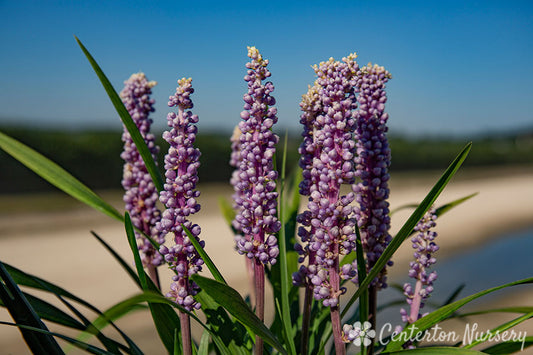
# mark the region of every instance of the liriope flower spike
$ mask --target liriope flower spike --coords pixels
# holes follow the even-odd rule
[[[355,159],[356,169],[356,174],[362,181],[353,185],[353,190],[356,194],[359,207],[355,210],[357,221],[361,234],[363,249],[367,259],[368,271],[372,268],[391,240],[389,232],[390,227],[389,204],[387,200],[389,196],[388,181],[390,177],[389,172],[391,153],[386,135],[388,114],[384,112],[386,99],[385,84],[390,79],[390,74],[382,67],[369,64],[359,70],[356,87],[358,93],[357,100],[360,108],[356,111],[356,132],[355,137],[357,150]],[[387,287],[385,267],[372,285],[378,289]],[[393,262],[389,262],[390,267]]]
[[[231,185],[234,186],[239,182],[239,168],[241,160],[240,153],[240,137],[242,133],[237,125],[234,129],[231,139],[231,148],[232,150],[230,160],[230,167],[238,168],[232,172],[232,176],[230,180]],[[243,235],[240,229],[240,224],[233,220],[232,226],[234,231],[235,249],[239,251],[238,247],[240,244],[245,243]],[[248,273],[248,277],[251,284],[250,288],[250,292],[253,292],[254,288],[254,267],[252,259],[249,258],[245,258],[246,268]],[[242,201],[243,191],[240,190],[236,190],[233,196],[233,208],[237,210],[239,209],[235,201]]]
[[[301,122],[304,126],[304,140],[300,148],[301,157],[300,164],[303,170],[303,180],[300,186],[300,194],[308,196],[308,208],[297,219],[303,226],[297,231],[305,246],[296,247],[301,255],[300,261],[308,257],[308,267],[302,266],[299,273],[292,276],[296,284],[303,282],[305,274],[314,288],[314,295],[317,300],[321,300],[325,306],[337,306],[339,296],[342,292],[339,286],[340,278],[350,278],[354,276],[350,265],[339,270],[339,256],[349,253],[355,246],[354,221],[351,217],[352,211],[350,204],[355,198],[354,192],[341,197],[340,190],[341,184],[352,184],[354,180],[354,166],[353,162],[355,147],[352,134],[355,123],[353,116],[356,103],[353,89],[358,66],[355,60],[357,55],[353,54],[337,62],[333,58],[314,67],[318,77],[315,84],[303,98],[301,105],[303,112]]]
[[[314,86],[309,86],[307,93],[303,95],[300,105],[302,112],[300,122],[303,126],[302,136],[303,140],[298,150],[300,156],[299,165],[302,169],[302,180],[299,185],[299,193],[304,196],[309,196],[312,185],[316,190],[316,176],[311,173],[313,168],[313,161],[316,154],[320,154],[314,141],[315,125],[317,125],[316,118],[322,112],[322,108],[319,94],[320,86],[315,80]],[[306,210],[297,216],[297,222],[310,228],[309,230],[303,227],[299,227],[299,234],[302,244],[298,243],[295,244],[295,249],[300,255],[298,262],[301,263],[299,270],[292,275],[292,281],[295,286],[312,287],[310,280],[317,271],[317,267],[315,259],[315,253],[308,247],[315,232],[315,228],[310,225],[311,212]],[[307,258],[307,265],[304,263]]]
[[[280,222],[276,219],[277,202],[276,181],[278,174],[273,168],[273,158],[278,138],[272,131],[272,127],[277,121],[274,97],[270,95],[274,89],[272,82],[261,82],[271,75],[267,68],[268,60],[264,60],[258,50],[254,47],[248,47],[248,55],[252,60],[245,65],[248,69],[247,74],[244,78],[248,85],[248,91],[244,96],[245,105],[241,115],[242,120],[238,127],[240,132],[237,150],[241,160],[234,163],[238,165],[238,172],[232,180],[235,190],[234,201],[237,213],[233,224],[236,229],[242,232],[244,238],[237,238],[237,246],[239,253],[258,260],[264,264],[268,263],[274,264],[279,253],[275,234],[280,228]]]
[[[194,106],[189,96],[194,92],[190,79],[183,78],[178,81],[178,86],[175,95],[169,98],[169,107],[177,106],[178,112],[168,114],[167,119],[170,130],[163,133],[163,137],[170,145],[169,150],[165,158],[166,182],[160,196],[160,201],[167,207],[158,226],[162,233],[173,233],[175,244],[168,248],[164,245],[159,249],[167,262],[171,264],[176,273],[173,277],[173,282],[168,297],[172,297],[176,302],[189,310],[200,307],[193,297],[198,291],[198,286],[188,278],[201,270],[203,263],[182,226],[186,227],[203,247],[205,242],[199,240],[200,227],[189,220],[189,216],[196,213],[201,209],[197,201],[200,192],[195,189],[198,181],[197,170],[199,166],[200,151],[193,146],[196,138],[198,117],[189,110]]]
[[[122,184],[125,190],[124,200],[126,209],[130,215],[134,226],[160,244],[164,243],[164,235],[155,228],[156,223],[160,221],[162,215],[156,205],[158,198],[157,190],[135,145],[125,126],[122,138],[125,147],[120,157],[125,161]],[[119,95],[144,139],[155,161],[160,148],[155,145],[154,135],[150,133],[151,120],[148,115],[153,111],[154,100],[150,98],[151,88],[156,85],[156,81],[148,81],[143,73],[136,73],[124,82],[125,86]],[[161,264],[163,260],[161,256],[148,240],[136,231],[140,254],[144,267],[153,268]]]
[[[273,107],[275,100],[271,94],[274,89],[272,82],[262,82],[272,75],[267,68],[269,61],[263,59],[256,47],[248,47],[248,56],[252,60],[246,64],[247,73],[244,79],[247,83],[248,91],[244,96],[244,110],[240,115],[242,119],[238,127],[240,131],[239,143],[233,150],[239,153],[238,169],[232,180],[235,189],[234,200],[236,214],[233,224],[236,229],[242,233],[242,237],[236,237],[237,249],[239,253],[247,256],[252,262],[254,270],[255,296],[255,313],[260,320],[264,320],[264,292],[265,264],[275,264],[279,251],[275,235],[280,229],[281,225],[277,218],[277,202],[276,181],[278,174],[273,168],[273,159],[275,152],[275,146],[280,138],[272,132],[272,127],[277,121],[277,110]],[[263,350],[263,339],[256,335],[255,354],[260,355]]]
[[[300,262],[308,258],[308,267],[302,266],[299,271],[293,275],[293,283],[306,285],[304,310],[308,313],[310,287],[313,287],[314,298],[322,301],[323,305],[331,308],[330,313],[336,353],[341,354],[345,353],[340,322],[339,298],[343,291],[340,287],[340,278],[349,279],[355,277],[351,265],[339,266],[340,255],[349,254],[355,246],[355,221],[352,217],[353,208],[350,204],[355,198],[354,192],[342,196],[340,190],[342,184],[353,184],[355,176],[353,163],[355,148],[353,132],[355,126],[354,111],[356,104],[354,91],[355,77],[358,70],[355,53],[337,62],[332,58],[313,67],[318,77],[315,83],[303,97],[301,105],[303,112],[301,122],[304,126],[303,143],[300,148],[301,157],[300,165],[303,170],[303,180],[300,186],[300,193],[308,197],[307,210],[297,217],[302,226],[297,232],[305,246],[297,246],[296,250],[300,253]],[[305,313],[304,327],[307,327],[308,318]],[[306,346],[302,341],[302,347]]]
[[[428,272],[428,269],[437,262],[434,253],[440,248],[434,241],[438,234],[433,229],[436,225],[436,218],[435,209],[430,209],[425,215],[415,228],[416,234],[412,239],[412,246],[415,251],[414,253],[415,261],[410,262],[409,277],[416,279],[415,288],[409,283],[404,283],[404,293],[407,298],[407,302],[410,306],[410,314],[403,308],[400,310],[403,322],[413,323],[423,316],[420,311],[424,306],[424,302],[430,295],[433,290],[433,282],[437,279],[437,275],[436,271]]]
[[[230,184],[235,187],[236,187],[239,182],[239,167],[242,161],[240,151],[240,140],[242,133],[239,128],[238,124],[234,129],[233,133],[230,140],[231,142],[231,147],[230,166],[236,168],[233,172],[230,180]],[[239,244],[239,241],[242,237],[242,231],[240,228],[240,224],[234,220],[232,223],[235,232],[236,249]],[[244,192],[235,188],[235,192],[233,196],[233,206],[237,211],[239,207],[235,201],[241,201]]]

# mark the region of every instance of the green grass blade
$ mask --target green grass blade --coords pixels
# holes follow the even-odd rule
[[[206,331],[205,330],[202,334],[198,348],[198,355],[208,355],[209,342],[209,338],[210,336],[208,332]]]
[[[512,320],[492,329],[490,332],[492,335],[503,332],[523,322],[532,318],[533,318],[533,312],[531,312],[523,315],[517,318]],[[483,340],[481,339],[477,340],[463,346],[464,349],[469,349],[477,345],[485,342],[488,341],[488,338]]]
[[[142,291],[142,292],[117,303],[105,311],[92,322],[95,327],[100,330],[104,329],[107,325],[107,319],[112,320],[118,319],[129,312],[132,309],[145,302],[150,303],[168,305],[171,309],[174,308],[186,313],[201,324],[205,328],[207,328],[203,322],[202,322],[192,313],[168,299],[159,293],[154,291]],[[83,337],[90,337],[92,334],[84,334]],[[172,346],[170,354],[174,351]],[[171,337],[174,338],[174,332]]]
[[[125,260],[107,243],[98,235],[93,231],[91,231],[91,234],[106,248],[119,263],[139,287],[141,287],[140,279],[137,275]]]
[[[390,211],[389,215],[391,216],[396,213],[402,210],[407,209],[415,209],[419,205],[415,203],[408,203],[410,204],[405,204],[398,207]]]
[[[42,279],[30,274],[28,274],[8,264],[3,264],[17,284],[48,292],[53,294],[58,297],[61,301],[65,303],[64,297],[74,301],[86,307],[97,314],[102,315],[101,311],[88,302],[76,296],[60,287]],[[131,342],[118,327],[111,322],[110,324],[121,334],[123,334],[123,338],[129,343]]]
[[[27,326],[45,331],[49,331],[30,304],[10,275],[4,266],[0,261],[0,298],[12,317],[16,324],[23,326]],[[49,354],[64,354],[61,348],[56,341],[51,335],[43,333],[30,331],[21,326],[20,330],[25,341],[34,354],[42,352]]]
[[[208,294],[239,321],[249,328],[268,343],[282,353],[286,355],[287,353],[283,346],[279,341],[268,329],[264,324],[253,312],[248,306],[237,291],[230,287],[218,281],[203,277],[196,274],[191,276],[191,279],[197,283],[200,288]]]
[[[218,348],[222,353],[236,355],[244,355],[251,352],[253,344],[252,341],[253,337],[247,336],[247,330],[239,323],[230,319],[226,311],[208,295],[205,291],[201,290],[195,297],[201,304],[201,308],[206,318],[206,322],[213,333],[218,337],[213,340],[221,339],[216,342]]]
[[[174,342],[174,334],[176,329],[180,330],[180,323],[179,318],[173,309],[163,304],[156,304],[148,303],[156,329],[164,345],[169,353],[172,353],[175,345]],[[125,216],[125,228],[128,239],[134,258],[137,271],[142,289],[146,291],[160,292],[157,288],[146,274],[143,268],[138,249],[132,223],[129,215],[126,211]]]
[[[468,143],[465,147],[450,165],[420,204],[405,223],[397,234],[392,240],[367,276],[360,286],[348,302],[341,314],[342,318],[346,314],[351,305],[357,300],[361,292],[369,286],[371,282],[379,273],[403,242],[410,234],[413,229],[437,198],[465,160],[471,148],[472,143]]]
[[[217,347],[223,355],[232,355],[230,352],[224,351],[225,348],[219,337],[204,323],[193,313],[188,311],[174,302],[162,296],[160,293],[152,291],[144,291],[144,292],[128,298],[118,303],[107,310],[92,323],[98,329],[103,329],[106,325],[106,319],[117,319],[129,312],[130,309],[141,303],[147,302],[152,305],[157,304],[177,309],[189,315],[193,319],[201,325],[204,329],[208,331]],[[83,332],[82,336],[85,340],[89,339],[91,335]],[[174,353],[174,348],[173,346],[169,352],[170,353]],[[174,332],[172,338],[174,343]],[[174,314],[176,313],[172,310]]]
[[[531,306],[516,306],[518,307],[513,307],[495,308],[486,310],[482,310],[473,312],[465,313],[454,315],[455,318],[460,318],[478,315],[493,313],[529,313],[533,312],[533,307]]]
[[[439,217],[458,205],[466,201],[479,194],[477,191],[476,193],[474,193],[458,199],[436,208],[436,213],[437,217]],[[390,216],[397,212],[401,210],[408,209],[414,209],[419,206],[416,204],[406,204],[396,208],[390,212]]]
[[[219,197],[218,200],[218,204],[224,218],[226,222],[230,228],[234,233],[235,234],[237,234],[237,232],[233,226],[232,224],[236,214],[230,201],[223,197]]]
[[[128,212],[125,212],[125,218],[124,216],[125,225],[125,229],[129,245],[134,257],[135,264],[141,287],[144,291],[149,289],[149,281],[148,283],[149,278],[146,274],[143,267],[138,248],[134,231],[134,228],[130,217]]]
[[[36,313],[40,319],[49,321],[71,328],[79,330],[85,330],[85,326],[81,323],[66,313],[59,309],[53,305],[39,298],[25,292],[22,293]],[[5,307],[4,303],[0,299],[0,305]]]
[[[123,349],[128,353],[138,355],[142,354],[142,352],[134,342],[119,328],[113,324],[112,325],[128,344],[129,345],[129,349],[125,346],[119,343],[114,340],[109,338],[99,331],[93,327],[91,323],[81,312],[65,299],[61,296],[56,294],[63,304],[67,306],[71,312],[72,312],[83,322],[84,328],[83,330],[89,332],[94,332],[94,333],[98,339],[107,350],[116,353],[120,353],[119,349]]]
[[[505,355],[522,352],[525,349],[533,345],[533,336],[523,337],[523,342],[511,341],[503,342],[489,347],[482,350],[482,352],[486,354],[499,355]]]
[[[5,325],[18,327],[25,330],[36,333],[49,336],[54,336],[62,339],[81,349],[86,351],[92,354],[101,355],[115,355],[115,353],[109,352],[105,350],[101,349],[89,344],[83,342],[58,333],[52,332],[38,328],[24,325],[0,321],[0,324]],[[33,354],[46,354],[45,349],[37,349],[39,350]]]
[[[458,296],[465,286],[465,284],[460,284],[451,294],[442,304],[441,306],[447,305],[448,304],[454,301]],[[402,290],[403,292],[403,289]]]
[[[436,209],[436,216],[438,217],[442,215],[458,205],[474,197],[480,193],[477,192],[458,199],[446,204],[441,206]]]
[[[533,278],[529,278],[527,279],[521,280],[509,283],[496,287],[481,291],[477,293],[454,302],[442,307],[423,317],[408,327],[404,332],[397,335],[397,340],[388,344],[385,350],[388,351],[397,351],[401,348],[404,341],[401,339],[406,339],[407,334],[413,326],[416,331],[423,331],[442,321],[452,315],[453,313],[466,304],[478,298],[488,294],[508,287],[525,284],[533,283]]]
[[[62,296],[72,300],[86,307],[96,313],[100,315],[103,313],[100,310],[88,302],[78,297],[58,286],[33,275],[23,272],[23,271],[5,263],[3,264],[13,278],[17,284],[37,289],[55,294],[57,296]]]
[[[311,314],[313,315],[309,335],[309,353],[314,354],[324,352],[324,348],[328,340],[332,334],[332,328],[330,320],[330,316],[329,307],[323,306],[320,302],[313,299]]]
[[[355,225],[356,239],[357,270],[358,274],[359,285],[361,285],[367,277],[366,272],[366,263],[364,257],[363,249],[360,232],[357,224]],[[367,287],[361,292],[361,296],[359,298],[359,305],[360,321],[362,325],[364,322],[369,320],[369,294],[368,289]],[[364,344],[361,344],[361,353],[364,354],[366,353],[366,348]]]
[[[278,201],[278,219],[281,223],[282,227],[278,233],[278,244],[280,251],[278,262],[270,267],[270,271],[267,275],[273,290],[274,298],[281,302],[281,312],[276,312],[274,320],[270,327],[271,331],[276,334],[282,334],[291,338],[286,341],[289,346],[290,351],[295,350],[290,343],[294,344],[294,339],[298,330],[297,321],[300,311],[299,292],[298,288],[292,287],[292,274],[298,270],[298,260],[299,256],[293,247],[296,243],[296,229],[297,225],[296,220],[298,214],[299,204],[299,196],[297,172],[293,171],[291,175],[287,178],[284,168],[286,158],[284,154],[282,160],[280,182],[278,185],[279,194]],[[282,298],[287,298],[286,306]],[[282,269],[285,273],[282,281]],[[290,332],[287,331],[290,325]]]
[[[340,264],[339,264],[341,267],[346,264],[351,263],[356,260],[357,256],[358,255],[354,252],[356,251],[352,251],[352,252],[344,256],[340,262]]]
[[[178,344],[179,344],[179,333],[178,329],[175,329],[174,336],[174,347],[173,354],[176,355],[180,355],[181,351],[181,350]]]
[[[83,203],[111,217],[121,221],[123,220],[122,216],[117,210],[107,203],[90,189],[57,164],[20,142],[0,132],[0,147],[14,158],[47,181],[61,190]]]
[[[285,220],[285,231],[287,267],[287,274],[290,279],[292,278],[292,274],[298,270],[298,260],[299,256],[294,247],[297,242],[296,236],[297,226],[296,218],[299,212],[300,202],[299,185],[301,174],[300,170],[299,174],[293,170],[290,177],[287,179],[288,183],[284,186],[290,186],[290,189],[285,189],[287,196],[284,210]],[[290,302],[300,301],[296,299],[289,298]]]
[[[287,223],[285,213],[285,198],[284,200],[285,184],[286,161],[287,155],[287,141],[288,135],[285,135],[284,150],[282,159],[281,178],[279,189],[278,204],[278,215],[282,226],[278,234],[279,256],[280,292],[281,304],[281,319],[283,326],[286,341],[288,345],[289,354],[294,355],[296,354],[296,349],[294,341],[294,335],[291,318],[289,300],[289,291],[291,290],[291,286],[289,283],[287,263],[286,226]]]
[[[218,281],[227,285],[227,283],[218,269],[212,260],[209,256],[205,251],[198,241],[186,227],[182,223],[182,228],[186,233],[194,247],[210,271],[214,278]]]
[[[146,143],[119,96],[106,76],[103,72],[98,64],[80,40],[75,35],[75,38],[78,44],[87,58],[107,93],[107,94],[121,119],[131,136],[133,140],[158,191],[162,191],[164,186],[164,181],[148,148]]]

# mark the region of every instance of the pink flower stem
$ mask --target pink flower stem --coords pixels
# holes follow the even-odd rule
[[[258,318],[262,321],[264,321],[264,303],[265,273],[264,264],[258,259],[254,258],[255,285],[255,305],[256,309],[255,312]],[[263,340],[260,336],[256,336],[255,355],[263,355]]]
[[[418,321],[418,316],[420,311],[420,307],[422,299],[420,292],[422,289],[422,282],[419,277],[416,283],[413,297],[411,305],[411,310],[409,318],[409,323],[414,323],[417,319]]]
[[[182,339],[183,353],[185,355],[191,355],[192,353],[191,336],[190,323],[190,319],[189,315],[180,311],[179,314],[181,330]]]
[[[340,288],[339,265],[339,259],[338,255],[339,249],[339,244],[334,243],[333,251],[335,255],[337,255],[332,266],[329,268],[330,284],[333,291],[337,298],[337,303],[335,306],[331,306],[331,311],[330,311],[335,347],[337,355],[344,355],[346,350],[345,345],[342,339],[342,334],[340,314],[339,304]]]
[[[336,353],[338,355],[345,355],[345,345],[342,339],[342,330],[340,324],[340,314],[339,305],[331,307],[331,317],[333,333]]]

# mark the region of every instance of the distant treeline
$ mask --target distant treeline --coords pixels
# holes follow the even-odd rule
[[[1,131],[17,139],[53,160],[91,188],[97,189],[120,188],[123,162],[120,157],[123,146],[121,139],[121,132],[108,130],[74,131],[31,130],[26,128],[0,127]],[[408,139],[403,137],[391,136],[392,162],[391,171],[437,169],[444,169],[467,142],[463,139],[425,138]],[[480,137],[474,140],[474,146],[466,162],[465,166],[526,165],[533,165],[533,130],[514,134]],[[199,132],[196,143],[202,153],[199,174],[200,182],[228,182],[233,169],[228,164],[231,151],[229,138],[230,134]],[[54,188],[3,151],[0,151],[0,193],[12,193],[50,190]],[[298,166],[298,157],[297,150],[300,143],[299,134],[289,135],[287,155],[287,166],[288,172]],[[158,165],[163,168],[163,157],[169,145],[160,137],[157,143],[161,148]],[[278,165],[280,158],[283,145],[283,137],[278,146]]]

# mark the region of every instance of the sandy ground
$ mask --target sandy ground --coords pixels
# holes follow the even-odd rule
[[[42,195],[37,203],[34,197],[15,201],[9,196],[0,196],[0,260],[59,285],[90,302],[103,310],[137,292],[136,287],[115,261],[90,234],[90,230],[95,231],[118,251],[126,260],[131,261],[123,226],[116,221],[56,195]],[[533,225],[533,169],[520,169],[508,170],[478,170],[474,172],[461,172],[449,185],[438,200],[437,205],[446,203],[474,192],[480,192],[477,196],[440,218],[438,228],[441,259],[460,249],[477,247],[501,233]],[[225,185],[201,186],[202,194],[201,198],[202,210],[194,219],[202,226],[202,237],[206,242],[206,250],[232,286],[244,294],[248,285],[243,259],[234,253],[231,233],[218,209],[217,200],[219,196],[230,198],[232,189]],[[391,180],[391,207],[395,208],[405,204],[420,202],[440,174],[427,174],[421,175],[396,175]],[[117,323],[125,330],[147,354],[164,354],[147,311],[127,316]],[[16,329],[0,326],[0,354],[25,354],[29,352]],[[519,305],[533,306],[533,286],[524,286],[493,302],[488,306]],[[406,243],[399,251],[394,260],[399,267],[391,271],[391,279],[402,276],[411,257],[410,243]],[[392,230],[393,236],[411,212],[406,210],[394,214]],[[106,198],[120,209],[121,203],[117,193],[102,193]],[[529,320],[521,328],[527,330],[529,335],[533,335],[533,321]],[[487,327],[502,319],[491,316],[484,320]],[[167,270],[161,270],[161,280],[169,280],[171,273]],[[0,310],[0,320],[12,321],[6,311]],[[51,203],[48,209],[46,201],[61,201],[59,208]],[[20,205],[29,206],[30,212],[21,212]],[[163,288],[168,290],[168,284],[163,281]],[[50,329],[61,329],[51,324]]]

